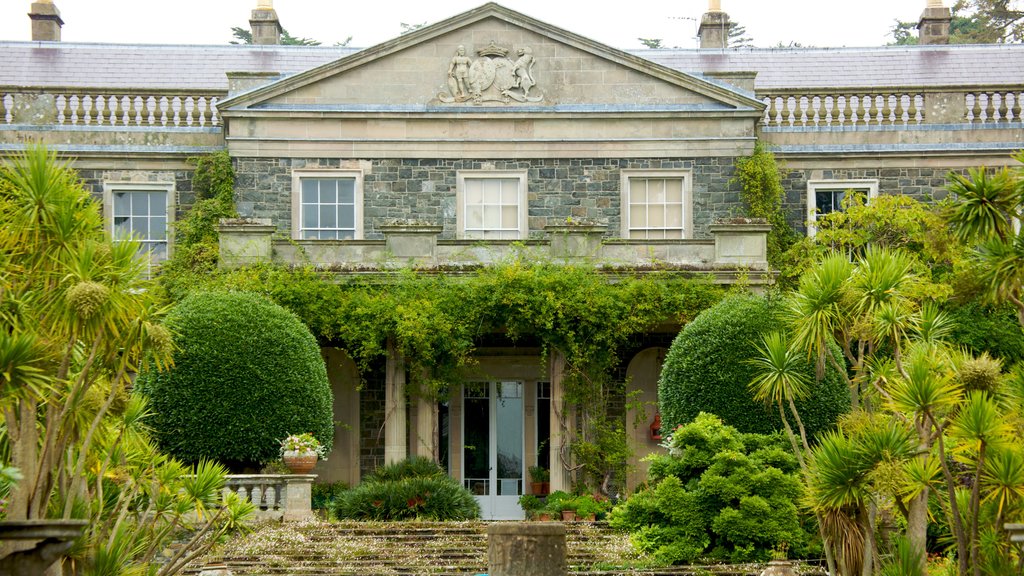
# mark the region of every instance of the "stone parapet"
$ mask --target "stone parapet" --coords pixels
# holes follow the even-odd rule
[[[230,269],[262,262],[269,262],[272,258],[272,237],[277,228],[268,220],[264,219],[220,219],[218,228],[219,232],[220,264],[222,268]]]

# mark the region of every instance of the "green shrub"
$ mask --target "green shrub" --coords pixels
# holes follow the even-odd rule
[[[428,478],[446,476],[446,472],[439,464],[428,458],[420,456],[414,456],[392,464],[379,467],[364,480],[368,482],[381,482],[396,481],[411,478]]]
[[[988,306],[972,301],[960,306],[951,306],[946,310],[954,325],[949,339],[955,344],[966,347],[974,354],[986,352],[1003,360],[1005,367],[1024,360],[1024,332],[1018,320],[1016,311],[1011,305]]]
[[[692,421],[700,411],[716,414],[727,424],[745,432],[769,433],[783,428],[777,408],[754,401],[747,388],[756,370],[747,361],[754,356],[762,334],[782,328],[778,301],[754,296],[730,296],[702,313],[684,328],[674,341],[666,357],[659,382],[659,398],[663,430],[671,430],[679,425]],[[840,375],[829,365],[823,379],[812,386],[812,396],[796,405],[809,435],[831,428],[839,416],[849,410],[849,393]],[[809,363],[805,369],[813,382],[813,367]]]
[[[439,521],[476,519],[480,514],[479,505],[473,495],[456,480],[446,475],[438,465],[425,458],[415,458],[380,468],[360,485],[338,496],[335,511],[338,519],[393,521],[418,519]]]
[[[613,527],[630,532],[632,541],[639,550],[666,564],[711,560],[737,562],[762,561],[770,558],[773,547],[785,542],[796,555],[808,554],[811,536],[803,527],[795,503],[802,495],[797,462],[786,450],[787,442],[781,435],[744,434],[722,423],[716,416],[702,413],[693,422],[678,429],[668,440],[669,454],[653,458],[650,470],[649,487],[638,492],[612,511],[609,521]]]
[[[337,503],[345,492],[349,490],[348,484],[344,482],[333,482],[331,483],[313,483],[311,491],[311,506],[313,510],[333,510]]]
[[[151,371],[140,374],[135,388],[148,396],[154,415],[150,422],[161,449],[187,462],[213,458],[236,467],[258,465],[278,458],[280,441],[290,434],[310,432],[329,450],[333,437],[332,398],[325,367],[316,340],[294,314],[257,295],[245,293],[209,292],[189,295],[169,314],[167,323],[177,334],[173,368],[164,372]]]

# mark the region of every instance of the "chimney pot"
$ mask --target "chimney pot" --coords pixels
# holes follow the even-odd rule
[[[722,11],[721,6],[721,0],[709,0],[709,4],[708,11],[711,12],[718,12]]]
[[[64,23],[60,16],[60,10],[53,4],[53,0],[40,0],[31,3],[29,15],[31,20],[32,32],[32,41],[52,41],[56,42],[61,40],[61,28]]]

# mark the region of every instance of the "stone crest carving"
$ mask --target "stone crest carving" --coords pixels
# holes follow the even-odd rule
[[[538,103],[544,99],[543,94],[534,89],[537,84],[533,75],[535,60],[531,47],[522,47],[517,50],[515,61],[509,57],[509,50],[492,42],[488,46],[477,51],[478,58],[474,60],[467,56],[465,47],[460,45],[451,60],[447,72],[447,92],[438,93],[438,99],[445,103],[524,102]]]

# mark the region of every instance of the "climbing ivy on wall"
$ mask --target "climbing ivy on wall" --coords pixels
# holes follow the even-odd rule
[[[781,255],[796,241],[797,236],[786,220],[782,205],[785,192],[782,182],[780,169],[772,152],[761,142],[757,142],[751,156],[739,158],[735,163],[736,169],[734,180],[739,182],[742,188],[741,196],[750,217],[765,219],[773,227],[767,238],[767,250],[768,260],[773,268],[779,268]]]
[[[621,384],[614,381],[612,371],[619,363],[618,354],[629,340],[663,322],[684,324],[720,299],[723,290],[707,280],[669,273],[605,275],[591,267],[536,261],[523,256],[464,275],[406,271],[387,277],[336,277],[311,268],[255,267],[206,275],[202,286],[261,292],[298,315],[322,343],[343,347],[364,373],[385,355],[389,342],[404,358],[409,371],[411,393],[430,398],[443,398],[463,367],[472,363],[476,340],[487,333],[501,332],[512,340],[538,342],[547,355],[564,354],[566,369],[566,400],[580,414],[581,432],[576,466],[595,487],[624,470],[626,450],[609,449],[626,443],[624,427],[611,425],[607,412],[610,397],[622,392]]]

